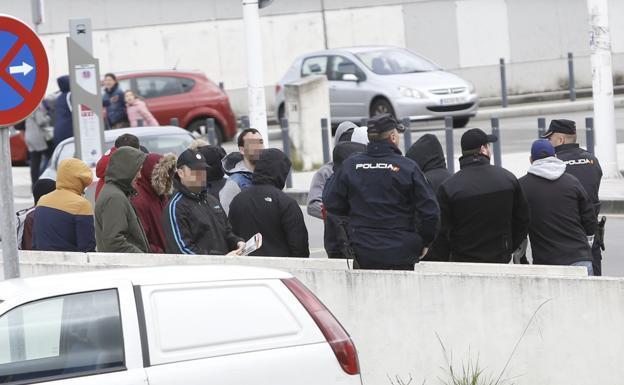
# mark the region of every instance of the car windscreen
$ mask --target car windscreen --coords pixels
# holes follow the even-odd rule
[[[357,53],[356,56],[373,72],[380,75],[390,75],[412,73],[436,71],[441,69],[437,65],[424,58],[405,50],[393,49],[386,49],[382,50],[376,50]]]

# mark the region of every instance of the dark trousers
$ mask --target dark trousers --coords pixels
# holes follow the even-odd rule
[[[46,155],[46,151],[36,151],[32,152],[29,152],[30,164],[30,173],[32,186],[38,179],[42,172],[43,167],[42,166],[42,161]]]
[[[601,263],[602,259],[600,245],[599,247],[598,242],[594,242],[592,248],[592,264],[594,276],[601,276]]]
[[[415,264],[395,265],[391,265],[382,263],[370,262],[366,262],[362,263],[357,260],[353,260],[353,269],[368,270],[403,270],[414,271]]]

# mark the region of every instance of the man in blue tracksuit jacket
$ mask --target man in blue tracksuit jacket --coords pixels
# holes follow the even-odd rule
[[[403,157],[397,146],[400,140],[400,134],[405,129],[389,114],[382,114],[370,119],[368,123],[368,134],[370,142],[365,153],[352,156],[345,160],[340,168],[328,182],[323,199],[326,210],[332,214],[349,217],[348,233],[352,248],[356,257],[356,267],[367,269],[413,270],[415,264],[435,238],[439,222],[440,211],[433,191],[417,164],[410,159]]]

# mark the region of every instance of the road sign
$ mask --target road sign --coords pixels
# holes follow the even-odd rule
[[[0,126],[12,125],[28,117],[37,107],[43,98],[47,87],[49,73],[48,60],[44,47],[36,33],[27,25],[21,21],[8,15],[0,15]]]

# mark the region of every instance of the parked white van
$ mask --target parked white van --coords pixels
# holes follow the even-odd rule
[[[207,266],[175,266],[111,270],[0,281],[0,383],[19,384],[44,383],[63,385],[122,384],[133,385],[198,384],[361,384],[357,350],[348,334],[333,315],[306,287],[290,274],[275,270],[248,267],[211,265]]]

